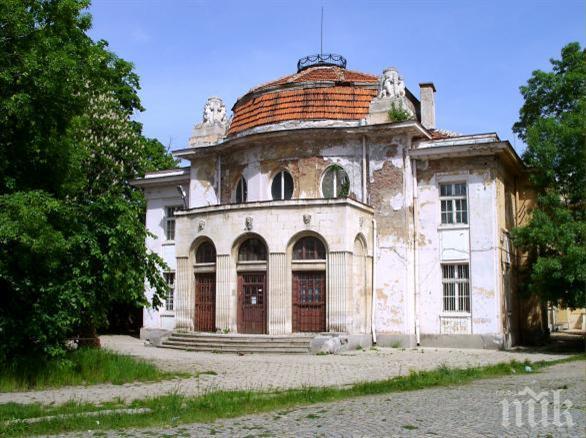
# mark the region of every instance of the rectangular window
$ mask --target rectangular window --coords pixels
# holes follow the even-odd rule
[[[443,310],[449,312],[470,312],[470,300],[469,277],[469,266],[466,264],[451,264],[447,265],[442,265],[443,299]]]
[[[466,183],[449,183],[447,184],[440,184],[441,219],[441,224],[468,224],[468,213],[466,191]]]
[[[165,310],[170,311],[174,311],[174,301],[175,279],[175,272],[167,272],[163,274],[166,284],[167,282],[168,289],[167,294],[165,298]]]
[[[173,205],[172,207],[166,207],[165,214],[165,226],[166,240],[171,241],[175,241],[175,212],[181,208]]]

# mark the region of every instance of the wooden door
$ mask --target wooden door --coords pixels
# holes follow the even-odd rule
[[[321,271],[310,271],[306,272],[293,272],[293,332],[321,332],[326,331],[326,299],[325,272]]]
[[[205,331],[216,332],[215,321],[216,284],[216,273],[200,273],[195,276],[196,285],[195,302],[195,331]]]
[[[238,274],[238,333],[261,334],[266,334],[266,313],[267,305],[266,282],[266,272],[247,272]]]

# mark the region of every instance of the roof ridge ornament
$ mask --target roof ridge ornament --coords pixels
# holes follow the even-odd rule
[[[322,66],[336,66],[345,69],[347,64],[347,60],[341,55],[330,53],[325,54],[321,52],[320,54],[310,55],[299,59],[297,65],[297,72],[301,72],[301,71],[311,67]]]
[[[194,126],[192,134],[189,140],[189,146],[194,147],[205,146],[216,143],[225,137],[230,120],[229,122],[226,112],[226,108],[222,99],[216,96],[213,96],[208,98],[203,108],[202,117],[202,121],[198,124]]]

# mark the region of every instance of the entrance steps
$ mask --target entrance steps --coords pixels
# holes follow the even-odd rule
[[[242,354],[253,353],[271,353],[280,354],[284,353],[289,354],[294,353],[301,354],[310,352],[310,343],[315,335],[257,335],[235,334],[225,334],[190,332],[173,332],[170,336],[160,342],[160,347],[192,351],[196,351],[220,353],[238,353]]]

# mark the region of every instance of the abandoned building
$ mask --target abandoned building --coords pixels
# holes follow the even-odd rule
[[[147,205],[146,226],[156,236],[147,240],[148,247],[165,259],[170,293],[161,309],[144,309],[143,337],[211,332],[231,339],[241,334],[258,334],[273,342],[282,338],[339,338],[343,348],[372,345],[507,348],[518,343],[529,326],[529,305],[518,297],[516,273],[519,261],[510,244],[509,229],[523,221],[531,199],[526,168],[510,144],[493,133],[462,135],[436,128],[435,84],[429,82],[419,83],[418,97],[407,88],[397,68],[386,68],[379,76],[347,70],[345,58],[337,55],[317,55],[299,60],[296,73],[253,88],[237,100],[229,115],[221,98],[210,97],[204,107],[203,120],[194,127],[188,146],[173,153],[191,165],[153,173],[134,183],[146,193]]]

